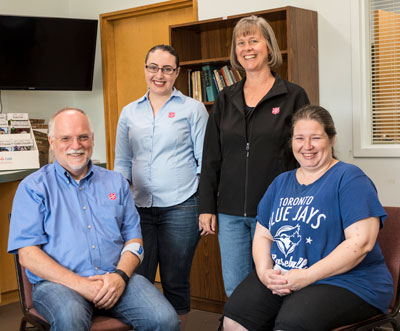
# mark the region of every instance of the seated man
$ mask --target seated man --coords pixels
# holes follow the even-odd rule
[[[19,253],[20,263],[27,268],[27,275],[33,286],[33,302],[36,309],[51,325],[51,330],[90,330],[92,313],[100,309],[102,314],[115,317],[137,330],[179,330],[179,321],[174,309],[162,295],[148,280],[133,272],[143,258],[141,233],[138,214],[126,180],[120,174],[93,165],[91,161],[94,135],[89,119],[83,111],[73,108],[66,108],[57,112],[49,121],[49,142],[56,159],[55,163],[47,165],[24,179],[18,187],[13,204],[8,247],[10,253]]]

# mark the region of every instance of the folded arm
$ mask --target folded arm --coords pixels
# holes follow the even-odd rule
[[[378,235],[380,223],[378,218],[374,217],[363,219],[354,223],[345,229],[345,240],[340,244],[328,255],[307,269],[297,270],[299,269],[292,269],[283,276],[288,282],[287,288],[293,291],[296,291],[317,281],[323,279],[336,275],[344,273],[352,269],[359,264],[374,247]]]
[[[89,301],[93,300],[103,285],[102,280],[91,280],[85,277],[82,277],[61,265],[44,252],[39,246],[26,246],[18,250],[19,260],[22,265],[30,271],[41,278],[52,282],[61,284],[74,290],[84,297]]]

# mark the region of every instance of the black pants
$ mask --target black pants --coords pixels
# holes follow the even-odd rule
[[[225,304],[224,315],[239,323],[250,331],[267,330],[301,331],[301,330],[314,331],[332,330],[337,327],[354,323],[381,313],[378,309],[372,306],[350,291],[346,289],[332,285],[320,284],[311,285],[289,295],[282,297],[274,294],[260,282],[255,271],[253,272],[238,286]]]

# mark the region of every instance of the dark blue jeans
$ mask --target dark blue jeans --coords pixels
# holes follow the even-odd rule
[[[135,273],[131,278],[124,292],[113,308],[106,310],[97,310],[92,303],[88,301],[72,289],[59,284],[48,281],[43,281],[34,285],[33,292],[33,303],[35,308],[51,325],[51,331],[89,331],[91,324],[92,315],[95,310],[99,311],[102,315],[109,315],[114,317],[133,327],[134,330],[142,331],[146,330],[151,331],[157,330],[162,331],[168,330],[173,331],[179,331],[179,320],[173,308],[157,289],[145,278]]]
[[[178,314],[186,314],[190,309],[190,285],[189,283],[190,273],[193,257],[200,237],[198,227],[198,198],[196,194],[176,206],[165,207],[137,208],[141,218],[141,227],[144,245],[144,259],[142,264],[138,268],[136,272],[144,276],[154,283],[157,266],[159,263],[161,281],[163,292]]]

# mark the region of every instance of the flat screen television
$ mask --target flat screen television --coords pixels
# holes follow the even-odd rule
[[[97,30],[98,20],[83,19],[16,16],[0,15],[0,90],[92,90]]]

